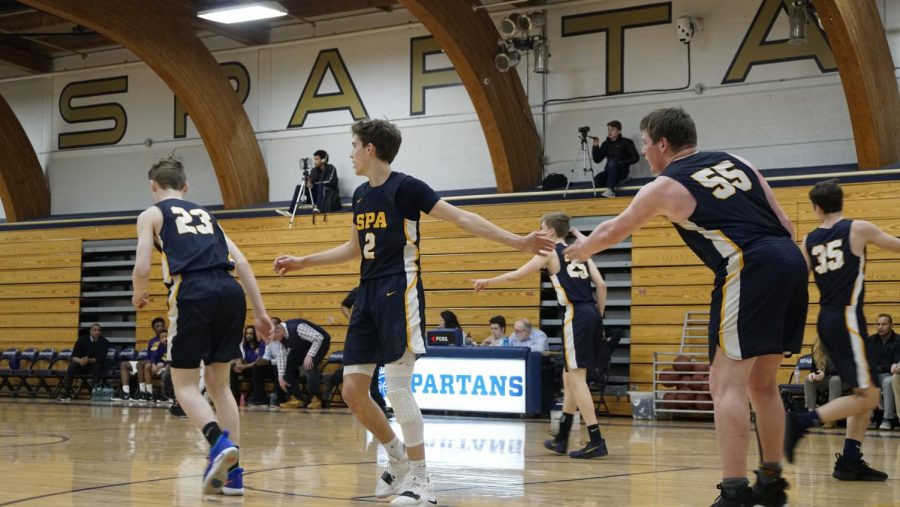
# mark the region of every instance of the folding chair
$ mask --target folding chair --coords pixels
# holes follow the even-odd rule
[[[788,384],[779,384],[779,392],[786,410],[790,410],[802,407],[805,407],[804,400],[804,389],[803,380],[812,370],[814,366],[811,354],[807,354],[800,357],[796,366],[792,372]]]
[[[322,395],[323,399],[327,401],[329,407],[333,402],[338,401],[343,402],[341,395],[343,363],[343,350],[332,352],[324,363],[320,371],[324,384]]]
[[[19,358],[17,368],[11,372],[11,379],[16,381],[13,387],[13,396],[17,396],[23,387],[31,394],[33,390],[27,380],[30,376],[33,363],[37,360],[38,351],[34,348],[29,348],[22,352]]]
[[[0,357],[0,393],[5,388],[11,393],[14,391],[11,381],[12,371],[17,368],[18,364],[19,352],[17,348],[8,348]]]
[[[50,368],[56,357],[56,351],[51,348],[47,348],[39,353],[36,359],[32,365],[31,373],[29,378],[35,380],[35,383],[28,383],[27,387],[32,397],[36,397],[42,391],[50,395],[53,390],[47,381],[52,375]]]
[[[600,414],[611,415],[610,410],[605,400],[605,391],[609,381],[612,357],[614,352],[622,338],[623,334],[620,330],[615,330],[606,334],[606,335],[601,343],[598,360],[599,367],[588,372],[589,379],[589,385],[592,391],[597,393],[599,397],[595,403],[595,410]]]

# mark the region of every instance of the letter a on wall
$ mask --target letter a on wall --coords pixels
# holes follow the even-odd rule
[[[837,64],[825,35],[814,20],[808,18],[806,32],[807,44],[790,45],[787,39],[767,40],[770,33],[779,15],[787,16],[787,10],[790,0],[763,0],[722,82],[726,84],[745,81],[753,65],[809,59],[814,59],[822,73],[837,71]]]
[[[289,122],[288,128],[302,127],[309,114],[319,112],[347,110],[351,113],[354,121],[367,118],[368,114],[346,67],[337,49],[328,49],[320,52]],[[328,93],[318,93],[326,75],[329,71],[338,87],[338,92]]]

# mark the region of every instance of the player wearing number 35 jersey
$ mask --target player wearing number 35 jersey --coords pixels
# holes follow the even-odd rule
[[[696,127],[690,115],[678,108],[661,108],[646,115],[641,123],[643,152],[656,179],[642,188],[625,211],[616,218],[599,224],[588,238],[579,239],[565,251],[571,258],[580,260],[617,243],[658,215],[670,220],[687,245],[714,274],[709,330],[711,367],[710,380],[723,474],[716,506],[784,505],[786,484],[781,477],[781,466],[784,414],[777,388],[777,374],[784,352],[799,352],[802,341],[807,305],[807,277],[804,257],[793,239],[793,227],[764,178],[747,161],[725,152],[698,152]],[[757,483],[751,489],[745,473],[750,424],[748,397],[757,414],[761,459]],[[687,284],[696,284],[695,275],[674,268],[666,280]]]
[[[854,388],[852,395],[841,397],[806,413],[800,414],[788,413],[786,423],[785,450],[788,458],[792,459],[795,447],[810,427],[847,418],[846,435],[843,454],[839,454],[833,470],[833,477],[842,480],[883,481],[887,479],[887,474],[873,469],[862,459],[861,446],[872,410],[877,406],[880,395],[876,371],[871,368],[879,363],[865,347],[866,327],[864,312],[865,255],[867,243],[900,253],[900,239],[891,237],[869,222],[845,219],[842,214],[843,191],[834,179],[815,184],[809,195],[820,226],[808,234],[803,241],[804,252],[820,293],[820,307],[817,323],[818,340],[839,373],[842,381]]]

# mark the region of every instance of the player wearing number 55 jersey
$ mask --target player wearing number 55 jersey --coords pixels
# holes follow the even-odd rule
[[[791,460],[796,445],[810,427],[847,418],[846,435],[843,454],[839,454],[832,476],[841,480],[885,481],[888,474],[872,469],[863,459],[860,450],[871,412],[878,404],[880,393],[876,372],[870,367],[877,365],[877,361],[868,356],[864,341],[866,334],[864,311],[864,276],[866,244],[870,243],[895,252],[900,252],[900,239],[889,236],[869,222],[845,219],[842,214],[843,191],[834,179],[817,183],[809,193],[815,214],[821,223],[819,227],[809,233],[803,240],[804,253],[820,293],[820,307],[817,323],[817,329],[819,340],[844,381],[854,388],[854,394],[836,399],[812,411],[802,414],[788,413],[785,441],[786,454]]]
[[[167,359],[171,366],[171,375],[177,400],[195,425],[201,430],[211,447],[203,480],[203,494],[243,495],[242,472],[238,462],[240,429],[238,409],[229,386],[230,362],[239,356],[246,314],[245,289],[250,297],[256,317],[255,325],[260,336],[269,336],[273,329],[258,289],[252,270],[241,252],[224,233],[214,218],[203,207],[182,199],[188,188],[182,163],[172,158],[157,161],[148,172],[155,204],[140,214],[137,221],[138,239],[133,277],[134,293],[132,301],[136,308],[142,308],[151,302],[147,292],[154,243],[161,253],[163,278],[168,288],[169,326]],[[198,389],[200,361],[205,363],[205,384],[215,407],[215,414]],[[230,274],[236,268],[244,288]]]
[[[606,303],[607,286],[592,259],[588,258],[585,262],[570,260],[562,252],[566,246],[565,239],[570,230],[570,217],[563,212],[546,213],[541,219],[541,227],[555,243],[555,254],[535,256],[519,269],[488,279],[475,280],[474,287],[476,291],[507,282],[516,281],[543,268],[547,269],[556,290],[558,302],[565,309],[563,329],[563,349],[566,366],[563,376],[564,392],[563,414],[560,419],[559,430],[554,439],[545,441],[545,447],[559,454],[565,454],[568,448],[568,439],[576,407],[580,410],[587,426],[590,440],[585,447],[568,454],[574,458],[588,459],[608,455],[607,448],[601,435],[594,408],[593,399],[586,381],[586,370],[600,366],[598,356],[603,336],[603,315]],[[595,290],[597,299],[595,303],[592,294]]]
[[[353,193],[353,223],[349,241],[330,250],[303,257],[281,256],[275,259],[274,268],[279,274],[315,266],[360,259],[360,286],[349,324],[344,349],[344,375],[342,396],[357,418],[385,447],[390,457],[390,466],[379,476],[375,492],[377,498],[398,495],[391,503],[395,505],[437,505],[434,489],[426,472],[422,415],[410,390],[416,354],[425,353],[423,338],[425,301],[419,266],[419,221],[421,213],[453,223],[469,233],[502,243],[513,248],[537,253],[541,248],[552,248],[553,243],[543,234],[533,233],[523,238],[499,228],[478,215],[458,209],[442,200],[424,183],[410,176],[391,171],[391,164],[400,149],[401,135],[396,126],[384,120],[363,120],[354,125],[351,157],[355,173],[369,179]],[[398,440],[381,410],[369,397],[369,386],[377,363],[385,364],[385,381],[387,393],[405,441]]]
[[[670,220],[686,243],[714,273],[709,332],[711,365],[710,381],[723,474],[717,506],[784,505],[786,484],[781,477],[781,466],[784,414],[777,388],[777,372],[784,352],[800,351],[807,305],[807,275],[803,256],[793,239],[793,227],[761,174],[745,160],[725,152],[698,152],[696,128],[689,114],[678,108],[663,108],[650,113],[641,121],[643,152],[656,179],[642,188],[622,214],[597,226],[588,238],[581,238],[565,251],[570,258],[582,260],[619,242],[658,215]],[[762,462],[756,474],[758,480],[751,491],[745,472],[750,423],[748,397],[756,411]]]

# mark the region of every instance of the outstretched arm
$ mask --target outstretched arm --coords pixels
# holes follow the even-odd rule
[[[894,252],[900,253],[900,239],[889,235],[873,224],[866,221],[854,221],[853,226],[859,230],[859,234],[867,243],[871,243],[881,248]]]
[[[515,271],[508,272],[489,279],[478,279],[474,280],[474,290],[478,292],[491,286],[501,284],[507,282],[512,282],[520,280],[529,274],[536,272],[546,265],[548,257],[541,255],[535,255],[532,259]]]
[[[277,274],[283,275],[289,272],[322,265],[341,263],[356,259],[360,256],[358,239],[355,226],[351,226],[351,233],[349,241],[328,250],[306,256],[298,257],[287,255],[283,255],[276,258],[272,266]]]
[[[484,218],[474,213],[459,209],[443,200],[439,200],[428,214],[433,217],[453,223],[463,230],[477,236],[506,245],[518,250],[539,254],[542,250],[552,250],[554,242],[542,233],[533,232],[526,236],[522,237],[500,228]]]
[[[637,194],[629,206],[619,215],[613,219],[601,223],[586,238],[582,235],[576,235],[576,241],[563,251],[571,260],[586,261],[595,253],[602,251],[620,242],[653,218],[665,212],[669,197],[665,187],[667,178],[659,178],[643,187]]]

